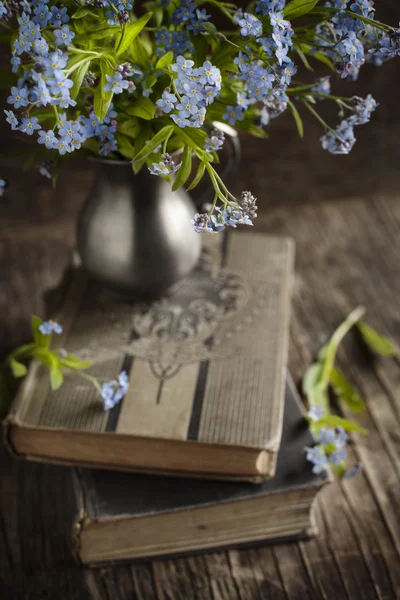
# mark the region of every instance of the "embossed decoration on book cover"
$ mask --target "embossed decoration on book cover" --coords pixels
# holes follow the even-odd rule
[[[118,405],[106,413],[96,388],[76,375],[67,375],[63,387],[51,392],[47,374],[38,365],[33,365],[19,392],[6,423],[9,445],[16,454],[38,460],[149,472],[217,478],[260,480],[273,476],[281,437],[291,288],[294,250],[290,238],[234,232],[228,236],[208,236],[201,261],[191,275],[174,286],[168,295],[154,302],[140,303],[114,295],[90,281],[78,269],[60,311],[55,317],[64,325],[64,333],[56,340],[59,347],[96,362],[89,372],[102,382],[115,378],[123,368],[129,374],[130,390]]]

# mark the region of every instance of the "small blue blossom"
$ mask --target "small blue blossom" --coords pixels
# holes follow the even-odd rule
[[[361,463],[357,463],[357,464],[350,468],[351,469],[346,470],[342,477],[343,481],[344,480],[350,479],[354,477],[362,471],[362,465]]]
[[[324,416],[324,412],[322,408],[319,406],[314,406],[310,408],[310,409],[307,413],[308,418],[312,421],[315,422],[319,421]]]
[[[58,138],[57,138],[52,130],[46,131],[42,130],[40,131],[39,132],[38,143],[40,144],[44,144],[47,149],[53,149],[58,148],[59,142]]]
[[[153,163],[151,168],[149,166],[149,172],[154,175],[171,175],[177,172],[181,166],[182,162],[177,165],[176,166],[173,162],[166,160],[157,163]]]
[[[328,461],[326,456],[323,452],[319,445],[312,448],[309,447],[305,448],[306,452],[306,459],[314,465],[312,470],[314,474],[318,474],[322,472],[327,470],[328,466]]]
[[[216,136],[214,135],[212,136],[207,138],[204,145],[204,150],[208,151],[206,152],[211,152],[220,150],[223,146],[224,141]]]
[[[334,429],[322,428],[321,429],[318,434],[317,439],[320,443],[324,445],[334,443],[335,441],[336,435]]]
[[[1,0],[0,2],[0,19],[4,18],[2,17],[8,15],[8,11],[3,2]]]
[[[109,410],[119,403],[126,394],[128,390],[129,386],[129,380],[128,375],[125,371],[121,371],[118,377],[118,380],[114,380],[107,382],[103,383],[101,390],[101,396],[104,402],[104,410]]]
[[[269,13],[271,25],[274,27],[272,28],[285,29],[289,27],[290,27],[290,23],[284,19],[283,13],[279,12],[272,12],[270,13]]]
[[[14,41],[13,45],[13,49],[14,53],[18,55],[18,56],[23,54],[24,52],[28,53],[31,50],[32,46],[31,42],[30,42],[26,36],[21,35],[18,39]]]
[[[371,114],[377,108],[377,103],[371,95],[368,95],[364,100],[360,98],[354,98],[353,101],[355,116],[351,117],[353,125],[360,125],[368,123],[370,119]]]
[[[118,26],[120,25],[119,16],[119,12],[118,14],[116,13],[112,10],[109,10],[105,12],[105,14],[107,18],[107,23],[112,26],[112,25],[116,25]]]
[[[42,322],[38,329],[41,333],[45,335],[49,335],[52,333],[61,334],[63,330],[62,326],[58,323],[52,320]]]
[[[206,108],[202,107],[192,116],[190,126],[193,127],[198,128],[203,127],[206,116]]]
[[[4,196],[8,185],[8,183],[6,179],[2,177],[0,177],[0,198]]]
[[[244,13],[242,18],[237,23],[241,26],[240,34],[245,37],[251,35],[256,36],[260,36],[262,33],[262,25],[259,19],[253,15],[249,13]]]
[[[175,108],[179,111],[179,116],[182,118],[188,118],[198,112],[199,109],[195,98],[184,95],[181,99],[181,101],[177,104]]]
[[[169,117],[181,128],[188,127],[190,126],[190,122],[188,119],[180,117],[179,115],[173,114]]]
[[[347,455],[347,453],[345,449],[340,449],[333,451],[329,456],[329,462],[330,462],[335,465],[339,465],[341,463],[346,459]]]
[[[30,117],[32,118],[25,117],[27,118],[23,118],[19,128],[20,131],[26,133],[27,135],[31,135],[33,134],[35,130],[37,130],[41,129],[41,127],[38,122],[38,118],[36,117]]]
[[[67,25],[63,25],[60,29],[56,29],[54,32],[56,44],[58,46],[68,46],[71,44],[72,40],[75,36],[75,33],[71,31]]]
[[[55,6],[54,6],[52,7],[51,8],[51,15],[50,22],[53,26],[58,27],[59,27],[63,24],[67,23],[70,19],[67,13],[67,8],[65,7],[59,8]]]
[[[33,43],[33,47],[36,53],[41,56],[47,56],[49,49],[49,47],[45,39],[41,37],[42,38],[36,39]]]
[[[177,72],[178,76],[178,77],[190,75],[191,74],[193,69],[192,68],[194,64],[194,61],[190,60],[186,60],[183,56],[178,56],[176,60],[176,63],[171,66],[173,67],[171,67],[173,71]]]
[[[104,91],[108,92],[112,91],[116,94],[119,94],[123,92],[123,90],[128,88],[129,82],[123,78],[120,72],[115,72],[113,76],[107,75],[106,76],[108,83],[104,87]]]
[[[329,131],[321,138],[322,147],[333,154],[348,154],[354,145],[355,141],[354,133],[352,124],[347,120],[345,120],[340,123],[335,132]]]
[[[161,99],[157,100],[156,104],[163,112],[168,114],[169,113],[175,108],[175,105],[177,101],[177,97],[173,94],[169,93],[166,89],[162,95]]]
[[[21,63],[21,59],[17,56],[13,55],[10,61],[12,65],[12,72],[16,74]]]
[[[117,151],[118,147],[117,143],[115,139],[111,139],[113,140],[108,140],[102,144],[99,151],[100,155],[105,156],[107,156],[113,152]]]
[[[13,130],[17,130],[19,126],[19,121],[13,111],[9,110],[4,110],[4,111],[6,115],[6,121],[11,125],[11,129]]]
[[[14,105],[14,109],[20,108],[22,106],[27,106],[29,103],[27,93],[27,89],[23,88],[11,87],[11,95],[7,99],[7,103]]]
[[[35,8],[34,9],[34,15],[32,19],[32,20],[35,24],[39,24],[42,27],[46,27],[51,17],[51,13],[47,5],[43,3],[41,3]]]
[[[236,106],[228,105],[225,112],[222,116],[222,119],[226,121],[231,125],[234,125],[239,119],[239,121],[244,119],[244,113],[243,109],[239,106]]]
[[[310,92],[316,94],[322,94],[329,95],[331,90],[330,79],[329,75],[324,77],[320,78],[315,86],[311,88]]]
[[[339,426],[335,428],[335,443],[338,449],[339,448],[343,448],[346,444],[349,438],[343,427]]]

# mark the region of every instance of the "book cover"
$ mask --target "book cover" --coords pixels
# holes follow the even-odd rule
[[[8,420],[8,439],[15,453],[38,459],[141,471],[261,480],[274,474],[282,427],[284,381],[287,353],[290,300],[294,250],[290,239],[235,231],[228,236],[209,236],[199,266],[159,301],[144,304],[113,295],[90,281],[78,270],[57,320],[63,324],[64,332],[56,341],[59,347],[96,362],[90,371],[100,382],[115,378],[122,368],[129,374],[130,390],[117,406],[105,413],[97,390],[76,375],[68,375],[61,389],[52,393],[46,373],[34,364],[21,388]]]
[[[77,472],[76,491],[82,512],[77,523],[77,554],[83,563],[92,563],[176,554],[211,548],[219,548],[263,541],[281,541],[309,536],[313,529],[311,506],[319,489],[328,479],[327,474],[312,474],[312,465],[306,461],[304,447],[314,443],[292,382],[288,378],[282,440],[275,477],[257,486],[250,483],[221,482],[189,479],[181,479],[82,469]]]

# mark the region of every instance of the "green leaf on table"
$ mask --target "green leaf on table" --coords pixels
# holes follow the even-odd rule
[[[153,138],[148,141],[142,149],[135,157],[132,164],[138,163],[147,158],[151,154],[166,140],[170,137],[174,129],[173,125],[167,125],[160,130]]]
[[[363,339],[368,346],[374,351],[379,354],[383,356],[392,356],[396,355],[396,350],[391,342],[391,341],[363,322],[357,323],[357,327]]]
[[[322,372],[323,365],[320,363],[313,363],[307,370],[304,375],[302,381],[302,391],[304,395],[308,398],[311,405],[311,400],[313,396],[318,382]]]
[[[153,119],[155,112],[155,104],[148,98],[144,97],[140,97],[133,102],[127,107],[124,109],[127,114],[141,118],[145,120],[149,120]]]
[[[205,170],[205,163],[201,161],[198,167],[196,175],[192,182],[187,189],[187,191],[189,191],[195,188],[201,180],[204,174]]]
[[[285,8],[283,12],[285,19],[292,20],[300,17],[306,14],[312,10],[317,4],[318,0],[292,0]]]
[[[36,316],[32,316],[31,321],[31,327],[33,336],[36,346],[46,348],[50,345],[50,335],[42,334],[39,329],[40,325],[44,322],[40,318]]]
[[[189,146],[185,146],[182,157],[182,163],[176,174],[175,180],[172,187],[172,191],[175,191],[185,184],[191,172],[192,164],[192,150]]]
[[[136,22],[128,24],[117,39],[115,44],[116,52],[118,56],[124,53],[129,47],[145,26],[152,16],[151,11],[138,19]]]
[[[62,385],[64,378],[60,365],[54,362],[50,367],[50,381],[51,387],[53,391],[58,389]]]
[[[343,418],[336,415],[328,415],[321,418],[317,423],[318,427],[322,425],[328,425],[334,427],[343,427],[344,430],[357,432],[362,434],[366,434],[368,433],[366,429],[360,426],[356,423],[352,421]]]
[[[22,363],[14,359],[10,359],[9,363],[12,373],[14,377],[19,378],[24,377],[27,373],[28,371],[26,366]]]
[[[167,52],[165,55],[159,58],[156,64],[156,69],[164,69],[168,67],[173,61],[174,60],[174,56],[173,52]]]
[[[66,368],[74,370],[83,370],[88,368],[93,365],[93,361],[84,361],[72,354],[69,354],[60,360],[60,366]]]
[[[304,134],[304,129],[302,120],[294,104],[289,100],[288,103],[290,109],[295,120],[298,131],[300,138],[303,138]]]
[[[360,412],[365,409],[365,405],[363,401],[341,372],[337,369],[334,368],[331,373],[330,378],[331,383],[334,390],[339,397],[339,399],[345,403],[353,412]]]

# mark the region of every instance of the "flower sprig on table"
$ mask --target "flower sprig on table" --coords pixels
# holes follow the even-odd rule
[[[0,379],[1,389],[0,416],[4,416],[7,412],[12,398],[10,391],[9,375],[16,380],[25,377],[28,373],[27,363],[33,360],[48,368],[51,388],[56,391],[64,382],[64,372],[74,372],[92,384],[98,391],[104,405],[104,410],[109,410],[123,398],[129,387],[128,374],[122,370],[117,379],[100,383],[97,378],[84,371],[93,365],[93,361],[85,361],[61,348],[51,348],[53,334],[58,335],[62,334],[63,330],[62,326],[53,320],[43,321],[38,316],[33,316],[31,322],[33,341],[20,346],[11,352],[0,366]]]
[[[250,192],[238,199],[229,190],[215,168],[223,141],[211,132],[213,122],[222,122],[259,137],[267,137],[265,126],[288,109],[293,115],[299,134],[303,137],[302,109],[309,111],[323,126],[322,147],[334,154],[348,154],[355,143],[354,128],[367,122],[377,105],[374,98],[340,97],[331,93],[329,79],[294,81],[299,65],[312,73],[317,61],[343,79],[354,80],[365,61],[378,65],[400,54],[400,30],[375,20],[373,0],[255,0],[244,10],[231,3],[214,0],[150,0],[134,8],[134,0],[64,0],[62,5],[55,0],[0,0],[0,26],[9,37],[12,50],[11,66],[13,79],[6,118],[12,129],[38,141],[40,148],[29,162],[39,161],[40,172],[47,177],[56,177],[61,158],[76,152],[108,158],[131,160],[135,172],[147,166],[153,174],[174,179],[173,190],[185,185],[192,190],[206,174],[210,178],[215,194],[208,213],[194,215],[195,230],[213,232],[242,223],[251,225],[256,213],[256,201]],[[318,107],[321,100],[332,101],[337,104],[341,121],[337,127],[329,126],[319,114]],[[207,9],[218,11],[226,27],[222,32]]]
[[[341,479],[351,478],[361,471],[362,465],[358,463],[348,468],[346,466],[347,452],[345,448],[350,439],[348,433],[352,431],[366,435],[366,430],[352,421],[330,413],[329,391],[332,391],[338,401],[344,403],[351,411],[358,412],[364,410],[365,404],[342,373],[335,365],[336,354],[345,335],[355,326],[358,330],[363,340],[372,351],[384,356],[394,356],[396,351],[392,343],[386,338],[362,321],[365,311],[364,307],[359,307],[353,310],[333,334],[329,341],[321,348],[316,361],[307,370],[303,378],[302,389],[308,401],[309,407],[307,418],[311,430],[316,441],[316,445],[305,449],[307,458],[313,465],[313,472],[320,473],[331,467]]]

